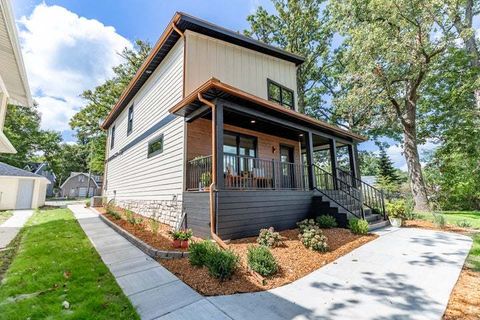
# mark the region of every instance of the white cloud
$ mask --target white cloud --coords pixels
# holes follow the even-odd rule
[[[69,129],[68,121],[75,112],[84,104],[79,96],[84,90],[92,88],[101,83],[107,78],[112,76],[112,67],[120,63],[122,58],[117,54],[125,47],[132,47],[131,42],[117,33],[113,27],[107,26],[96,20],[84,18],[60,6],[49,6],[43,3],[35,7],[30,16],[23,16],[20,20],[20,31],[19,35],[30,85],[34,98],[39,104],[39,109],[42,114],[42,127],[61,131]]]

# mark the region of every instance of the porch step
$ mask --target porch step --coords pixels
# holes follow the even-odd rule
[[[385,227],[390,225],[390,222],[387,220],[380,220],[377,222],[373,223],[369,223],[369,232]]]

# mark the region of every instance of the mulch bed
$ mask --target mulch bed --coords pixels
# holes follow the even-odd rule
[[[280,267],[278,273],[271,277],[266,279],[266,284],[262,285],[254,276],[247,271],[246,264],[246,254],[248,246],[256,243],[256,237],[254,237],[231,241],[228,247],[240,255],[242,263],[230,280],[221,282],[208,274],[208,270],[204,267],[200,268],[191,266],[186,258],[174,260],[159,259],[160,263],[182,280],[201,294],[208,296],[261,291],[278,287],[287,284],[307,275],[319,268],[331,262],[377,237],[376,235],[358,236],[345,229],[335,228],[322,230],[327,238],[330,251],[325,253],[316,252],[305,248],[298,238],[298,229],[282,231],[281,235],[284,239],[282,245],[271,250]]]
[[[152,232],[148,222],[149,218],[136,214],[134,214],[135,218],[142,218],[143,222],[139,224],[134,225],[123,219],[116,219],[110,215],[105,213],[105,209],[101,208],[97,208],[97,212],[98,211],[111,221],[122,228],[141,240],[153,247],[160,250],[175,251],[188,251],[188,249],[178,248],[173,247],[172,239],[169,233],[172,229],[172,227],[168,225],[160,223],[159,230],[155,236]],[[194,238],[191,240],[201,240],[198,238]],[[116,210],[121,212],[121,209]]]
[[[480,272],[477,272],[466,266],[464,266],[462,270],[455,286],[451,294],[443,319],[446,320],[476,320],[480,319]],[[472,235],[472,230],[447,224],[444,228],[440,228],[430,221],[413,220],[411,221],[406,221],[406,227],[411,227],[442,231],[459,233],[465,235]]]

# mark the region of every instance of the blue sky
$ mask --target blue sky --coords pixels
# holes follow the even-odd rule
[[[120,59],[117,53],[137,39],[148,40],[154,44],[176,11],[182,11],[236,31],[242,31],[249,27],[245,18],[261,5],[271,12],[273,8],[269,0],[209,0],[156,1],[146,0],[135,1],[119,0],[60,0],[56,1],[14,0],[13,4],[19,30],[19,36],[32,92],[42,114],[42,127],[61,131],[65,141],[75,141],[74,134],[67,124],[72,115],[82,107],[83,102],[79,95],[83,90],[93,88],[111,76],[111,67],[119,63]],[[405,161],[400,146],[392,145],[387,151],[397,168],[406,169]],[[377,150],[371,141],[360,145],[360,150]],[[424,149],[431,149],[432,144],[428,144]]]

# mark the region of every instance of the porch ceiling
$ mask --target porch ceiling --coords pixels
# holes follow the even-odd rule
[[[225,123],[241,126],[259,131],[264,130],[271,134],[280,135],[297,140],[302,137],[298,136],[308,130],[320,132],[352,142],[359,142],[367,140],[367,138],[349,131],[344,130],[324,122],[310,117],[292,110],[287,109],[272,102],[258,97],[212,78],[191,93],[169,111],[175,115],[185,117],[187,121],[191,121],[196,118],[208,116],[210,109],[197,99],[200,93],[204,99],[211,100],[220,98],[232,104],[226,107]],[[252,128],[251,120],[255,120],[256,129]],[[288,123],[294,125],[287,125],[279,126],[280,123]],[[253,114],[262,115],[262,117],[257,117]],[[240,113],[243,117],[239,116]]]

